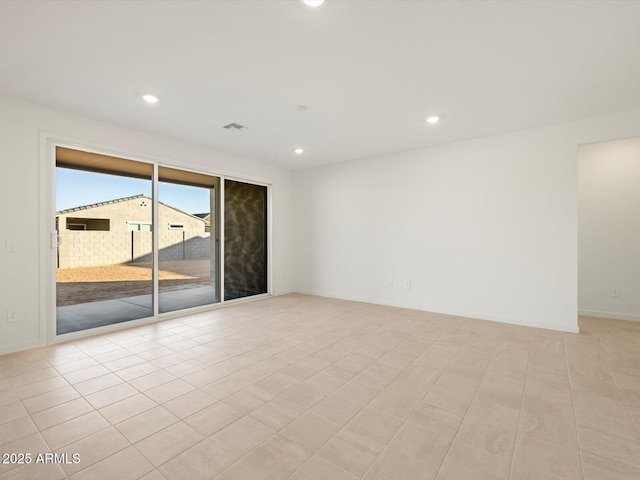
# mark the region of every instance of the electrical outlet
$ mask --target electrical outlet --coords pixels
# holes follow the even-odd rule
[[[388,288],[393,288],[394,286],[394,284],[393,280],[389,280],[387,283]]]
[[[10,323],[17,322],[18,318],[17,317],[17,312],[15,311],[7,310],[7,322]]]
[[[14,253],[18,251],[18,241],[15,239],[7,239],[6,242],[6,251],[10,253]]]
[[[621,292],[620,288],[616,287],[612,287],[611,290],[611,297],[612,297],[616,298],[621,296]]]

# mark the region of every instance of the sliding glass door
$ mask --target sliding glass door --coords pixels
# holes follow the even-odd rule
[[[185,170],[56,146],[56,205],[55,224],[57,240],[56,259],[56,333],[60,335],[217,303],[267,293],[267,187]],[[224,246],[219,242],[224,234]]]

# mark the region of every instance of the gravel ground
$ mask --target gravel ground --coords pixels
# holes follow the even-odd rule
[[[57,281],[56,290],[57,306],[63,306],[152,293],[151,274],[151,263],[129,263],[123,264],[58,269],[56,273]],[[207,258],[203,260],[166,261],[160,263],[159,279],[160,283],[160,291],[166,291],[211,284],[210,262]]]

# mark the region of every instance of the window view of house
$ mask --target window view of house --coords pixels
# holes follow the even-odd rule
[[[57,333],[61,334],[153,316],[152,235],[151,170],[147,179],[57,167],[56,172],[57,180],[56,191],[57,195],[56,222],[59,241],[56,262],[56,297]],[[121,196],[126,191],[140,192],[133,195]]]
[[[220,302],[217,281],[218,275],[217,242],[215,229],[212,233],[210,226],[211,212],[215,211],[217,177],[183,171],[160,166],[159,171],[158,193],[159,207],[158,215],[159,227],[157,231],[158,238],[159,274],[159,313],[163,313]]]

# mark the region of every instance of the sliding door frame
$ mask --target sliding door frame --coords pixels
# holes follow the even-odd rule
[[[160,234],[159,227],[159,220],[158,195],[159,191],[158,184],[158,176],[159,168],[157,163],[153,163],[152,188],[152,257],[153,301],[153,318],[157,317],[159,310],[159,238]]]
[[[41,131],[40,138],[39,186],[39,249],[40,269],[39,273],[40,301],[39,344],[43,346],[154,323],[171,318],[218,309],[227,306],[266,298],[272,295],[272,216],[271,181],[239,175],[204,170],[200,167],[187,164],[174,163],[170,160],[138,153],[115,150],[109,147],[93,145],[83,141]],[[152,221],[154,226],[153,233],[153,316],[70,333],[58,335],[56,331],[56,263],[57,243],[55,223],[56,203],[56,147],[61,147],[125,159],[152,165],[153,169],[152,187],[153,197]],[[216,303],[163,313],[159,313],[159,251],[158,173],[160,166],[217,177],[220,186],[217,198],[218,204],[218,215],[214,215],[215,227],[218,236],[217,267],[215,274],[221,300]],[[267,293],[224,301],[224,213],[224,188],[225,180],[233,180],[266,187],[267,191],[266,217],[267,225]]]

